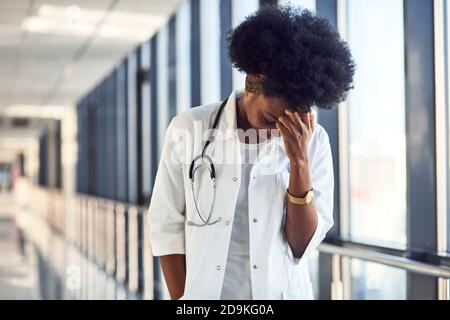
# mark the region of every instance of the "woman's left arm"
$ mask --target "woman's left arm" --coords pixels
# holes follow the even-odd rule
[[[301,114],[296,112],[286,111],[286,113],[278,118],[277,125],[284,142],[286,153],[290,161],[290,169],[289,192],[292,196],[303,198],[313,188],[308,155],[308,143],[315,129],[314,122],[314,116],[312,112]],[[304,205],[298,205],[288,201],[285,223],[285,232],[287,240],[292,250],[294,258],[298,260],[303,256],[315,233],[318,226],[319,217],[313,200],[310,204]]]

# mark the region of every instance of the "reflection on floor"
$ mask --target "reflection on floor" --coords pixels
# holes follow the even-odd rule
[[[32,247],[28,245],[21,246],[19,240],[18,232],[15,227],[14,218],[14,214],[16,211],[16,207],[14,203],[14,198],[12,194],[2,192],[0,195],[0,300],[9,299],[38,299],[36,267],[36,262]]]

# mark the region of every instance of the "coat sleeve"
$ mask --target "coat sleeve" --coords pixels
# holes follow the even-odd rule
[[[152,254],[155,256],[159,256],[175,254],[185,254],[185,199],[183,177],[182,164],[180,160],[180,154],[176,154],[180,146],[180,141],[176,139],[180,129],[180,117],[178,116],[173,119],[169,125],[165,135],[165,140],[157,172],[147,216],[149,225]]]
[[[317,227],[302,257],[297,259],[293,254],[292,250],[288,244],[287,248],[289,257],[294,264],[298,264],[309,257],[314,250],[318,247],[323,240],[333,224],[333,211],[334,189],[334,175],[331,148],[328,134],[322,127],[319,133],[319,140],[317,150],[314,155],[311,164],[311,176],[313,188],[314,189],[313,194],[314,195],[313,202],[317,212]]]

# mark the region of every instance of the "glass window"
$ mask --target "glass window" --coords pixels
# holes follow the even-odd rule
[[[220,1],[216,0],[200,0],[200,38],[200,56],[201,60],[200,64],[201,94],[201,103],[204,104],[214,103],[220,100],[220,17]]]
[[[446,133],[447,141],[446,140],[447,148],[446,160],[447,166],[447,207],[448,211],[447,222],[447,230],[446,234],[447,240],[447,251],[450,251],[450,200],[449,202],[450,196],[450,51],[449,47],[450,43],[450,4],[446,1],[444,2],[445,10],[444,14],[445,18],[445,25],[446,57],[446,76],[447,92],[446,96],[447,100],[447,118],[446,116],[447,124],[447,129]]]
[[[348,42],[356,62],[355,87],[348,99],[349,168],[350,234],[355,239],[389,242],[400,244],[406,244],[406,171],[404,55],[403,0],[349,0],[347,10],[348,23],[347,28]]]
[[[254,13],[259,7],[259,0],[248,0],[244,1],[240,0],[232,0],[232,28],[234,28],[240,24],[248,15]],[[243,72],[239,72],[236,68],[233,68],[232,75],[233,89],[241,89],[245,87],[245,75]]]
[[[151,144],[151,120],[150,85],[148,78],[144,80],[139,81],[140,88],[138,90],[141,112],[140,110],[141,122],[141,149],[142,157],[140,161],[142,185],[140,190],[141,194],[139,195],[145,203],[150,197],[152,186],[151,166],[149,165],[152,161]],[[143,72],[149,73],[150,65],[150,41],[144,42],[141,47],[140,62],[140,67]]]
[[[402,300],[406,299],[406,271],[399,269],[375,263],[352,259],[351,262],[351,299],[360,300]]]
[[[127,151],[128,157],[127,161],[128,165],[128,202],[133,203],[137,203],[137,173],[138,175],[137,166],[137,134],[136,130],[137,120],[136,78],[137,66],[137,56],[135,51],[129,55],[127,62],[127,132],[127,138],[128,136],[127,144],[128,148]]]
[[[280,0],[278,1],[279,5],[291,5],[300,6],[300,7],[314,11],[315,11],[316,7],[316,0]]]

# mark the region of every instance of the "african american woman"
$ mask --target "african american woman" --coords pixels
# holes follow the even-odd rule
[[[334,185],[332,156],[328,133],[315,119],[314,112],[318,109],[329,109],[345,99],[352,88],[355,65],[348,47],[328,21],[308,11],[290,6],[263,8],[248,17],[228,34],[228,55],[234,67],[246,74],[245,90],[233,90],[225,101],[192,108],[174,117],[167,130],[148,214],[152,251],[159,258],[171,299],[312,299],[313,295],[307,260],[321,242],[333,224],[333,201]]]

